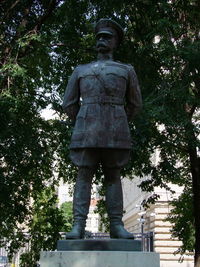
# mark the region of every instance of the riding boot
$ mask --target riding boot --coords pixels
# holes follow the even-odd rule
[[[86,221],[89,210],[91,195],[91,184],[94,172],[92,169],[88,168],[80,168],[78,172],[73,199],[73,211],[74,221],[72,229],[69,233],[66,234],[66,239],[83,239],[85,235],[85,231]]]
[[[108,214],[110,221],[110,237],[112,238],[129,239],[134,239],[134,236],[125,229],[122,221],[123,213],[123,201],[122,188],[120,176],[120,170],[118,169],[108,169],[105,171],[106,193],[106,206]]]

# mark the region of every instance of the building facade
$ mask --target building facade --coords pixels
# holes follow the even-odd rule
[[[138,186],[141,182],[139,178],[135,178],[132,180],[124,178],[122,182],[124,194],[124,207],[125,213],[123,219],[126,229],[133,233],[144,232],[153,232],[154,238],[154,251],[160,253],[160,267],[193,267],[194,265],[193,256],[185,256],[183,262],[179,262],[180,258],[180,254],[173,254],[177,251],[181,244],[181,242],[176,239],[172,238],[170,230],[171,230],[171,223],[165,220],[171,209],[169,202],[172,198],[178,197],[181,193],[182,188],[171,184],[171,186],[176,193],[175,196],[171,194],[164,189],[159,188],[155,188],[154,193],[158,194],[160,197],[153,206],[152,204],[147,210],[143,209],[141,204],[143,200],[148,198],[152,193],[142,192]]]

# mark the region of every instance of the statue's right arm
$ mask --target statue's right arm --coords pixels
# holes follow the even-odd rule
[[[76,68],[69,79],[68,83],[64,96],[64,98],[62,106],[64,111],[72,121],[75,121],[77,114],[80,108],[80,94],[78,76],[78,68]]]

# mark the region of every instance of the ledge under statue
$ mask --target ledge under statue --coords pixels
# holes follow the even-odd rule
[[[128,162],[130,157],[131,139],[128,121],[132,120],[141,108],[142,100],[137,78],[133,66],[119,62],[113,60],[113,51],[122,43],[124,32],[121,26],[115,21],[108,19],[102,19],[97,22],[95,29],[96,39],[97,61],[82,65],[77,66],[70,77],[65,94],[63,104],[63,109],[71,120],[75,123],[70,145],[70,157],[73,163],[78,167],[78,171],[73,200],[73,209],[74,223],[71,232],[66,234],[66,239],[83,239],[85,234],[86,221],[89,210],[92,180],[95,173],[101,164],[104,175],[106,187],[106,205],[110,223],[110,237],[120,239],[132,239],[135,237],[125,229],[122,221],[123,211],[123,201],[120,171]]]

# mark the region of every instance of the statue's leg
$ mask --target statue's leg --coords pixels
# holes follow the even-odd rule
[[[92,180],[95,170],[94,168],[84,167],[80,167],[78,171],[78,174],[76,182],[74,194],[73,199],[73,208],[74,222],[72,230],[68,233],[66,235],[66,239],[80,239],[84,238],[86,221],[89,210],[91,195],[91,186]]]
[[[105,181],[106,185],[106,206],[108,214],[110,221],[110,236],[111,238],[132,239],[135,237],[125,229],[124,230],[124,225],[122,221],[123,211],[123,198],[121,181],[120,176],[120,169],[118,168],[104,168]]]

